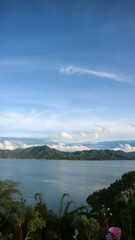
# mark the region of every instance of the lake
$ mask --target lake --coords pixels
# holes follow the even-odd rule
[[[58,212],[59,207],[60,203],[60,199],[63,193],[69,193],[72,200],[74,200],[77,206],[84,204],[86,204],[85,200],[88,196],[88,195],[94,191],[107,187],[116,180],[120,178],[122,174],[135,169],[135,161],[66,161],[44,160],[27,160],[5,159],[0,159],[0,179],[10,179],[21,182],[19,188],[23,193],[24,197],[29,203],[34,204],[34,194],[37,192],[42,192],[44,198],[45,198],[48,208]]]

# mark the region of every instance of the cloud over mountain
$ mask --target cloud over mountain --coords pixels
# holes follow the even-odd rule
[[[121,150],[125,152],[131,152],[135,151],[135,141],[124,141],[120,143],[119,141],[101,142],[93,142],[93,143],[88,141],[86,142],[84,141],[79,143],[70,141],[70,144],[69,142],[65,143],[63,138],[63,142],[57,140],[40,138],[39,139],[29,138],[23,138],[25,139],[19,138],[6,138],[0,137],[0,149],[3,150],[13,150],[17,148],[24,148],[40,146],[46,145],[50,147],[50,148],[54,148],[60,151],[69,152],[79,151],[95,149],[99,150],[103,149],[103,150],[107,149],[114,150],[114,151]]]
[[[17,148],[27,148],[32,146],[33,145],[29,145],[25,143],[20,141],[6,140],[5,139],[4,143],[0,143],[0,149],[3,150],[8,150],[6,149],[11,150],[13,150]]]
[[[92,149],[83,145],[76,145],[78,144],[72,145],[71,146],[64,144],[66,143],[57,143],[59,144],[49,145],[49,147],[54,148],[60,151],[69,152],[81,151],[86,150],[90,150]]]
[[[135,151],[135,147],[130,145],[131,144],[119,144],[119,147],[113,148],[113,150],[118,151],[116,150],[121,150],[125,152],[134,152]]]

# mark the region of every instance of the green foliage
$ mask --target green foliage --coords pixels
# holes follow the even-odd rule
[[[18,183],[11,181],[13,180],[7,180],[7,179],[3,181],[0,180],[0,209],[3,211],[5,211],[14,206],[16,201],[18,201],[22,196],[21,192],[17,189]]]
[[[31,206],[27,206],[26,212],[26,216],[27,228],[28,232],[26,236],[25,240],[27,240],[28,236],[31,232],[35,232],[37,229],[41,229],[46,226],[46,221],[42,218],[40,214],[35,208]]]
[[[36,193],[35,195],[35,199],[37,202],[35,206],[35,209],[39,212],[41,217],[42,217],[43,221],[44,219],[46,223],[46,228],[44,228],[41,230],[40,231],[40,235],[44,237],[45,237],[46,240],[48,235],[48,234],[52,237],[54,235],[56,235],[61,234],[59,233],[56,234],[57,230],[58,229],[59,229],[60,224],[60,220],[56,214],[54,214],[52,210],[48,210],[44,199],[43,198],[41,193]]]
[[[21,205],[18,205],[12,209],[10,217],[10,221],[12,221],[12,224],[16,227],[21,227],[24,222],[25,222],[26,212],[26,207]]]
[[[85,236],[84,237],[86,236],[88,240],[90,240],[91,236],[93,239],[96,235],[99,229],[99,225],[96,219],[92,218],[90,218],[88,219],[86,215],[79,215],[75,217],[72,223],[73,227],[79,231],[81,235]]]
[[[34,232],[36,231],[39,226],[40,228],[40,216],[39,212],[35,210],[35,208],[31,206],[27,206],[26,218],[27,224],[27,228],[30,232]],[[41,222],[41,228],[42,226],[42,220]]]
[[[19,227],[23,224],[25,219],[24,212],[25,212],[23,206],[23,200],[21,192],[17,189],[18,185],[18,183],[11,181],[13,180],[7,180],[7,179],[3,181],[0,180],[0,232],[2,232],[5,237],[10,232],[14,233],[18,227]],[[23,207],[23,211],[22,209]]]

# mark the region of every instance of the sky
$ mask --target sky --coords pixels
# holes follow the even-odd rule
[[[123,140],[135,140],[135,45],[135,4],[134,0],[59,0],[1,0],[0,3],[0,137],[7,137],[8,142],[9,137],[24,138],[46,139],[60,146],[66,146],[63,144],[79,143],[83,148],[83,143],[88,142]]]

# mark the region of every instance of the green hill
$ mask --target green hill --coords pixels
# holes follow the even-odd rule
[[[135,152],[126,153],[122,151],[104,150],[92,150],[86,151],[68,152],[62,152],[55,149],[52,149],[47,146],[40,146],[36,147],[32,147],[24,149],[7,150],[0,150],[0,158],[7,158],[26,159],[40,159],[59,160],[135,160]]]

